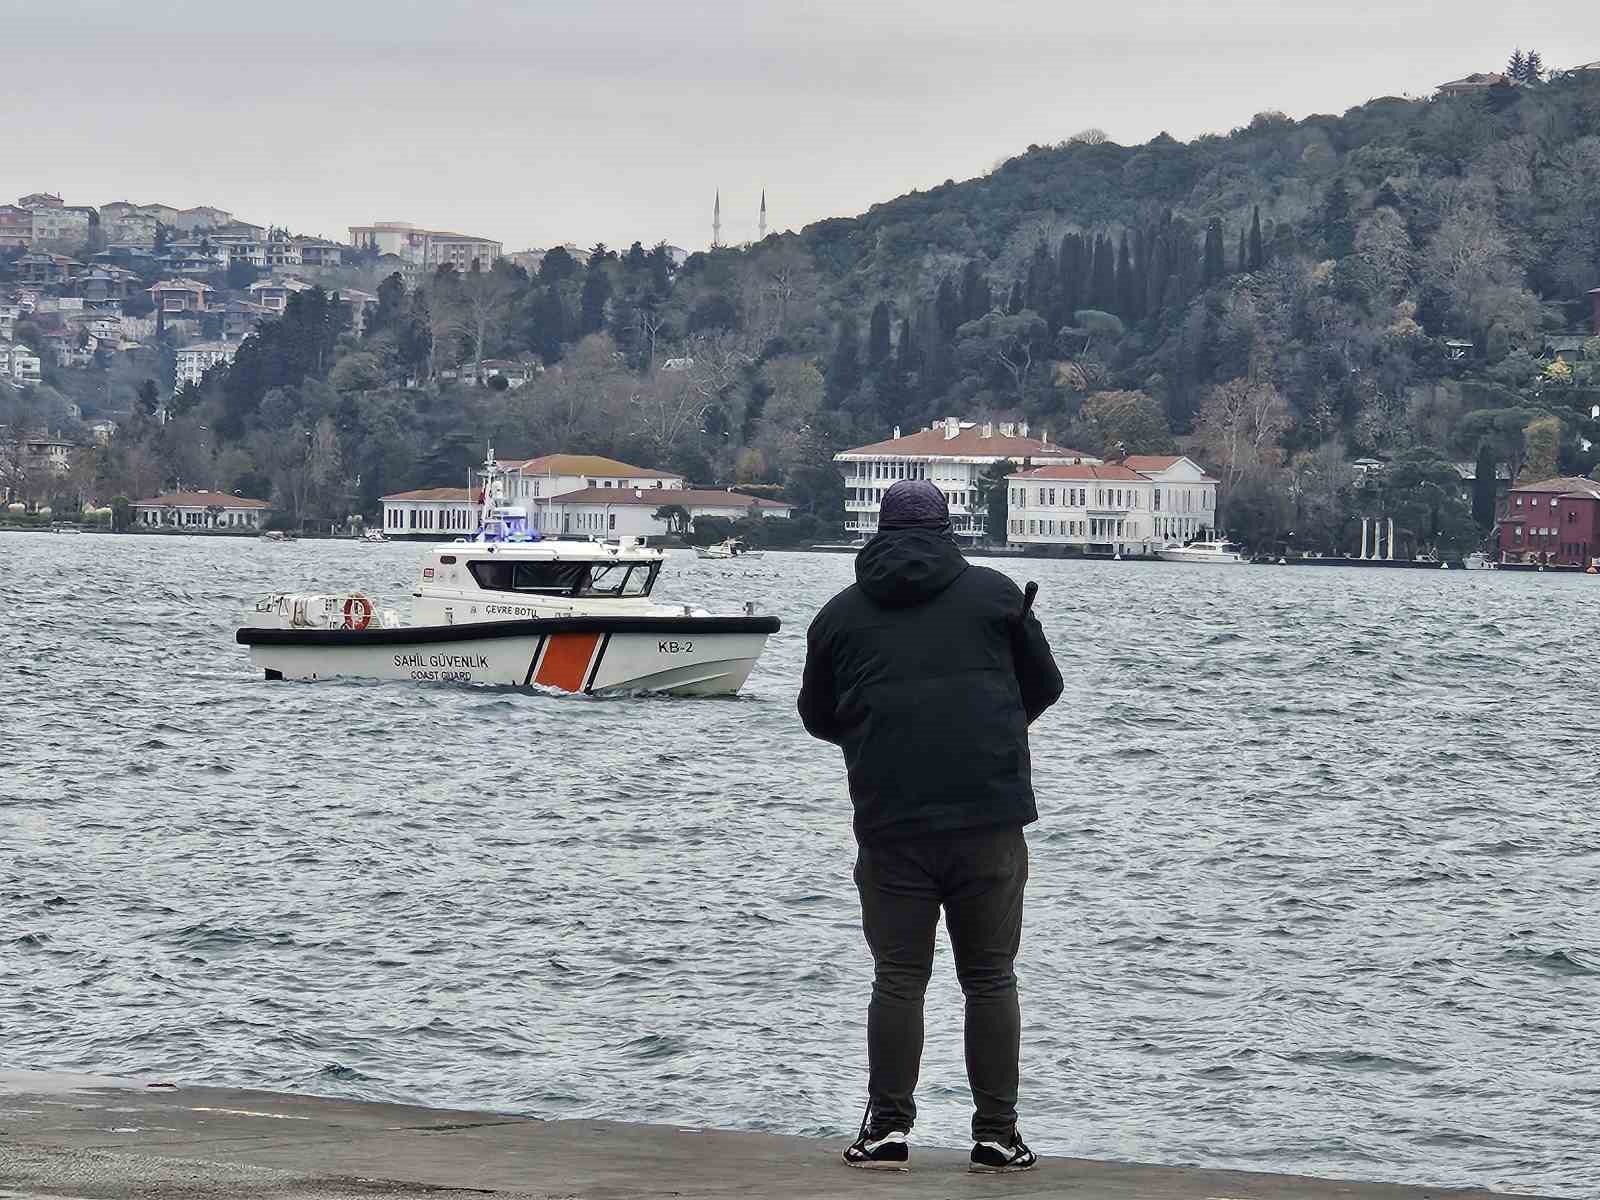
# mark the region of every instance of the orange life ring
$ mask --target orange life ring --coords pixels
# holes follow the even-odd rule
[[[343,606],[344,624],[346,629],[361,630],[367,628],[373,615],[373,604],[364,596],[356,595],[347,598]]]

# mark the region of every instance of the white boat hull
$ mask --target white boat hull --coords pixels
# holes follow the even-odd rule
[[[250,648],[252,662],[271,679],[309,680],[342,677],[537,688],[589,694],[655,692],[682,695],[735,694],[745,682],[779,621],[771,617],[573,617],[455,625],[365,629],[289,629],[249,626],[239,629],[236,640]]]
[[[1163,561],[1174,562],[1199,563],[1211,565],[1240,566],[1250,565],[1248,560],[1244,555],[1228,553],[1211,553],[1179,549],[1157,551],[1157,557]]]

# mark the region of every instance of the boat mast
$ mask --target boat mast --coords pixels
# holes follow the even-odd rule
[[[499,471],[492,444],[487,446],[484,464],[480,509],[479,531],[486,529],[494,506],[497,500],[496,492]]]

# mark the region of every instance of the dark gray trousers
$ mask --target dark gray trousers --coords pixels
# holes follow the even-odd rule
[[[861,898],[864,935],[874,958],[875,975],[868,1015],[870,1134],[911,1130],[916,1112],[914,1098],[924,1040],[923,1001],[931,971],[935,934],[942,906],[965,1004],[965,1060],[975,1108],[972,1126],[974,1140],[1009,1141],[1016,1125],[1020,1040],[1020,1012],[1013,963],[1020,944],[1024,890],[1028,875],[1028,854],[1022,828],[1002,828],[859,844],[855,878]]]

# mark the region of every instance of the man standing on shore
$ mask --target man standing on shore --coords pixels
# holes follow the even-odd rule
[[[1063,684],[1042,631],[1013,581],[997,571],[968,564],[953,539],[946,498],[931,482],[904,480],[887,489],[880,508],[880,531],[856,557],[856,582],[825,605],[810,626],[799,712],[809,733],[843,748],[859,849],[855,873],[875,975],[868,1015],[869,1100],[858,1138],[843,1154],[850,1167],[906,1170],[923,1040],[923,1002],[942,907],[965,1000],[965,1059],[974,1102],[972,1170],[986,1172],[1028,1171],[1038,1161],[1016,1131],[1021,1019],[1013,963],[1019,947],[1028,856],[1022,828],[1037,819],[1030,774],[1027,725],[1059,698]]]

